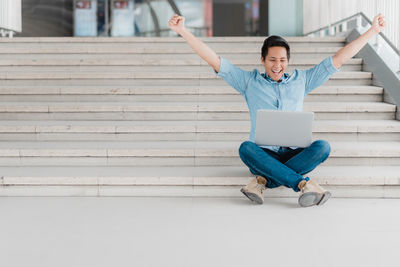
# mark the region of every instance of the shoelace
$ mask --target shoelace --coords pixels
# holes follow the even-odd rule
[[[259,190],[260,188],[261,193],[262,192],[267,188],[262,184],[259,184],[259,182],[256,186]]]

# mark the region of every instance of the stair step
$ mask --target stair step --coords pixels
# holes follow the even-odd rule
[[[127,122],[103,121],[98,122],[96,121],[0,121],[0,133],[183,133],[187,132],[194,133],[249,133],[250,123],[247,121],[238,121],[232,124],[232,121],[204,122],[201,124],[196,121],[131,121]],[[354,132],[358,133],[379,132],[400,132],[400,121],[394,120],[375,120],[350,120],[346,121],[342,120],[321,120],[314,122],[313,129],[313,133],[326,132],[339,133]]]
[[[113,74],[137,72],[144,72],[153,73],[166,72],[164,71],[172,66],[168,65],[138,65],[134,66],[128,65],[104,65],[96,66],[98,65],[82,66],[56,66],[52,65],[40,66],[4,66],[0,65],[0,71],[8,73],[23,72],[21,73],[32,72],[38,72],[61,73],[66,72],[73,73],[77,72],[82,73],[90,73],[105,72]],[[187,73],[191,72],[198,73],[202,73],[212,71],[212,68],[208,65],[178,65],[173,67],[174,72]],[[286,72],[291,74],[295,69],[304,70],[312,68],[316,64],[297,64],[299,65],[290,64],[287,69]],[[261,73],[265,72],[265,67],[260,64],[252,64],[244,65],[238,64],[237,66],[245,70],[251,71],[256,69]],[[341,67],[342,72],[352,71],[357,72],[362,71],[362,65],[358,64],[350,65],[349,64]]]
[[[244,141],[248,139],[250,126],[249,121],[0,121],[0,140],[6,141],[103,141],[169,141]],[[334,121],[324,120],[316,120],[313,127],[313,139],[321,139],[329,141],[400,141],[400,122],[393,120],[360,120],[349,121],[343,120]]]
[[[218,77],[211,70],[208,72],[201,72],[197,73],[189,72],[160,72],[155,75],[155,73],[143,72],[119,72],[115,73],[109,72],[88,72],[90,71],[82,72],[44,72],[37,71],[23,72],[6,72],[0,73],[0,79],[10,80],[27,79],[154,79],[218,79],[223,80]],[[354,71],[342,72],[338,72],[332,75],[330,79],[372,79],[372,72]]]
[[[134,54],[129,53],[117,54],[92,54],[72,53],[66,54],[62,53],[48,54],[44,53],[38,54],[2,54],[2,60],[30,60],[34,62],[37,60],[47,60],[52,62],[52,64],[57,64],[57,61],[65,60],[70,61],[70,60],[84,62],[98,62],[99,60],[106,61],[143,62],[147,64],[159,64],[162,62],[168,65],[173,64],[167,62],[177,62],[178,64],[183,64],[187,62],[192,63],[192,62],[203,65],[207,65],[198,55],[192,52],[193,53],[174,55],[176,54],[160,53],[150,53]],[[233,63],[243,64],[242,63],[254,62],[254,64],[260,64],[260,56],[261,48],[259,53],[236,53],[222,52],[217,55],[227,58]],[[293,53],[290,58],[290,64],[298,62],[301,64],[312,64],[313,61],[317,64],[330,55],[334,53],[319,53],[315,54],[303,53]],[[361,60],[352,58],[350,61],[355,60]]]
[[[193,94],[188,93],[176,94],[123,94],[119,93],[115,94],[92,94],[83,92],[76,94],[69,93],[65,94],[29,94],[29,91],[22,94],[1,94],[0,102],[85,102],[165,102],[174,102],[178,101],[183,102],[236,102],[240,103],[244,101],[243,97],[238,94]],[[328,94],[316,93],[307,95],[304,100],[306,102],[382,102],[383,98],[382,94],[371,93],[366,92],[362,94]]]
[[[230,86],[189,86],[191,85],[179,86],[101,86],[103,85],[95,86],[40,86],[36,85],[28,86],[24,86],[0,86],[0,95],[24,95],[28,94],[43,95],[67,95],[71,94],[82,95],[155,95],[177,95],[181,94],[188,95],[241,95]],[[319,94],[323,95],[354,94],[358,95],[367,94],[375,94],[379,95],[383,94],[383,88],[376,86],[322,86],[309,93],[312,95]]]
[[[13,102],[3,103],[0,102],[0,119],[5,120],[25,120],[29,119],[36,120],[52,120],[56,119],[63,120],[173,120],[244,120],[249,119],[248,109],[245,103],[231,102],[218,103],[208,102],[135,102],[131,103],[99,102],[85,102],[77,103],[63,102],[51,104],[39,102],[29,103],[17,103]],[[326,119],[332,120],[337,119],[367,119],[371,120],[382,119],[395,119],[396,106],[392,104],[373,102],[306,102],[304,105],[304,111],[311,111],[315,112],[315,120]]]
[[[189,102],[200,101],[205,102],[209,101],[216,102],[230,102],[234,101],[243,102],[243,97],[235,90],[228,86],[144,86],[140,87],[128,86],[127,87],[121,86],[0,86],[1,102],[82,102],[94,101],[99,102],[110,101],[121,102],[128,101],[132,102],[167,101],[181,101]],[[323,86],[316,89],[306,96],[305,101],[322,102],[320,101],[337,102],[382,102],[383,96],[383,88],[375,86]]]
[[[182,167],[178,169],[171,167],[142,168],[138,167],[75,167],[71,168],[65,167],[47,167],[23,167],[17,168],[3,167],[0,189],[0,196],[186,196],[190,197],[203,196],[230,197],[243,197],[239,190],[254,177],[245,167]],[[321,184],[332,193],[332,197],[383,197],[396,198],[400,197],[399,189],[399,166],[345,166],[321,166],[307,175]],[[264,197],[298,197],[298,194],[285,187],[280,187],[273,190],[265,190]]]
[[[14,44],[1,43],[0,54],[37,54],[44,53],[48,54],[59,53],[70,54],[68,53],[78,54],[85,53],[100,54],[106,53],[109,54],[149,54],[153,53],[174,54],[186,54],[193,53],[193,51],[187,43],[167,44],[153,44],[139,43],[133,44],[129,43],[111,44],[93,44],[89,46],[83,46],[80,44],[65,44],[54,46],[54,44],[43,44],[37,45],[33,44],[28,47],[24,44],[20,45]],[[241,53],[243,54],[260,53],[261,49],[262,43],[257,45],[250,43],[251,44],[231,45],[219,45],[211,42],[209,45],[216,53]],[[318,53],[327,54],[334,54],[344,45],[336,47],[326,47],[296,46],[291,48],[291,53],[310,53],[314,54]]]
[[[183,167],[178,170],[174,167],[156,167],[150,169],[146,167],[53,167],[26,167],[16,168],[6,167],[2,168],[2,185],[209,185],[222,186],[243,185],[248,183],[255,176],[251,174],[246,166],[238,167]],[[323,185],[400,185],[400,166],[392,166],[389,168],[386,166],[322,166],[305,175]]]
[[[0,112],[7,113],[17,112],[26,113],[37,113],[60,112],[72,113],[89,112],[93,113],[96,112],[173,112],[197,112],[242,113],[248,113],[248,108],[245,103],[231,102],[220,103],[206,102],[188,102],[184,103],[178,102],[169,102],[165,103],[155,102],[132,102],[134,103],[124,102],[117,103],[111,102],[89,102],[73,103],[67,102],[54,104],[50,103],[37,102],[31,103],[0,103]],[[344,113],[349,112],[396,112],[396,106],[388,103],[370,102],[348,102],[342,103],[309,102],[304,104],[304,111],[323,112],[340,112]]]
[[[0,43],[69,43],[67,44],[76,43],[182,43],[186,42],[182,38],[174,37],[115,37],[111,38],[107,37],[75,37],[71,38],[59,37],[19,37],[12,39],[8,39],[4,38],[0,39]],[[326,43],[337,42],[344,43],[347,38],[338,36],[316,37],[309,37],[305,36],[293,37],[288,36],[284,39],[290,43],[307,43],[305,44],[314,43]],[[199,39],[205,42],[223,43],[226,42],[232,43],[255,42],[257,43],[265,41],[265,37],[247,36],[245,37],[200,37]]]
[[[151,142],[0,142],[0,148],[1,166],[239,166],[243,165],[238,156],[238,148],[240,144],[236,142],[215,142],[171,141],[165,142],[153,141]],[[370,166],[383,165],[400,165],[400,142],[330,142],[331,146],[330,158],[321,165],[366,165]]]
[[[184,78],[185,73],[181,74],[178,73],[182,78],[163,78],[159,77],[143,78],[128,78],[124,79],[120,78],[109,79],[95,78],[84,78],[80,79],[76,78],[56,79],[38,78],[43,74],[33,75],[30,79],[26,75],[24,79],[19,79],[24,76],[13,76],[13,79],[8,78],[4,79],[0,78],[0,86],[26,86],[26,84],[39,84],[43,86],[95,86],[100,83],[104,86],[133,86],[131,85],[140,86],[180,86],[183,84],[190,86],[224,86],[227,84],[223,79],[215,77],[209,78]],[[355,85],[358,86],[371,85],[372,81],[371,78],[367,78],[368,75],[362,74],[360,78],[354,79],[350,77],[343,78],[333,77],[324,83],[324,85],[345,86],[351,86]],[[34,75],[37,78],[33,78]]]
[[[113,56],[109,58],[104,56],[90,57],[86,55],[83,55],[77,58],[73,58],[69,55],[67,56],[60,54],[61,55],[56,55],[52,58],[45,57],[34,55],[30,55],[18,58],[14,55],[3,56],[0,62],[0,66],[88,66],[92,67],[97,66],[145,66],[149,67],[160,66],[174,66],[174,68],[181,66],[208,66],[208,64],[199,57],[192,57],[188,59],[182,58],[171,57],[171,59],[148,59],[144,57],[139,58],[130,56],[124,57],[119,57]],[[321,62],[322,58],[317,58],[313,57],[309,58],[297,58],[291,58],[289,67],[306,66],[313,66]],[[260,61],[259,57],[249,57],[241,59],[239,58],[230,59],[231,63],[241,67],[250,66],[252,68],[260,65]],[[359,66],[363,63],[361,58],[353,58],[343,64],[342,68],[351,65]]]
[[[51,155],[52,151],[61,155],[65,152],[65,155],[78,156],[85,154],[88,156],[106,156],[110,157],[127,156],[166,156],[170,157],[185,156],[213,156],[217,157],[222,156],[236,156],[240,143],[234,142],[213,142],[187,141],[157,142],[0,142],[1,156],[37,156]],[[387,151],[388,155],[382,155],[382,157],[400,157],[400,142],[332,142],[333,152],[333,156],[343,155],[348,153],[350,157],[364,155],[372,155],[377,156],[382,151]],[[141,155],[137,151],[146,150],[145,154]],[[22,152],[18,155],[16,151]]]

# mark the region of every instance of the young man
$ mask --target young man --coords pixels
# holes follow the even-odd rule
[[[261,50],[261,62],[265,68],[265,73],[260,74],[257,70],[245,71],[235,66],[225,59],[220,57],[209,47],[190,33],[184,26],[185,17],[175,15],[171,18],[168,25],[172,30],[181,35],[198,55],[214,68],[215,72],[240,93],[244,96],[249,108],[251,123],[250,141],[243,142],[239,149],[239,154],[242,160],[256,177],[247,185],[242,188],[241,192],[251,200],[259,204],[263,203],[263,191],[267,188],[274,188],[282,185],[291,188],[296,192],[301,192],[298,202],[303,207],[324,204],[329,198],[331,193],[325,190],[314,181],[301,175],[307,174],[328,158],[330,151],[329,143],[323,140],[317,140],[308,147],[304,148],[276,147],[272,146],[260,147],[254,143],[255,126],[257,110],[262,109],[302,111],[304,98],[307,94],[327,81],[333,73],[337,72],[341,65],[354,56],[373,37],[385,28],[385,18],[379,13],[373,20],[371,28],[357,39],[343,47],[333,56],[328,57],[319,64],[308,70],[294,70],[292,75],[285,73],[290,57],[290,47],[284,39],[278,36],[270,36],[265,40]]]

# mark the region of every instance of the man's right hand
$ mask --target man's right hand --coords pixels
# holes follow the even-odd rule
[[[169,19],[168,25],[170,29],[179,34],[181,34],[181,33],[185,28],[184,21],[185,23],[185,18],[176,14],[174,14],[170,20]]]
[[[169,20],[168,24],[169,28],[180,35],[201,58],[206,61],[209,65],[213,67],[216,72],[219,72],[220,64],[220,59],[214,51],[199,39],[194,36],[184,25],[185,18],[176,14]]]

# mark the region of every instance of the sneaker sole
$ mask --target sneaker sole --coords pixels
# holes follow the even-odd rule
[[[329,191],[325,191],[323,196],[319,203],[316,205],[322,205],[331,197],[331,193]]]
[[[249,192],[247,192],[242,188],[240,191],[248,198],[252,201],[256,202],[258,204],[263,204],[263,199],[262,199],[256,194]]]
[[[323,194],[319,194],[315,192],[307,192],[300,196],[298,202],[300,206],[305,207],[309,207],[315,205],[320,204],[324,197],[324,195]]]

